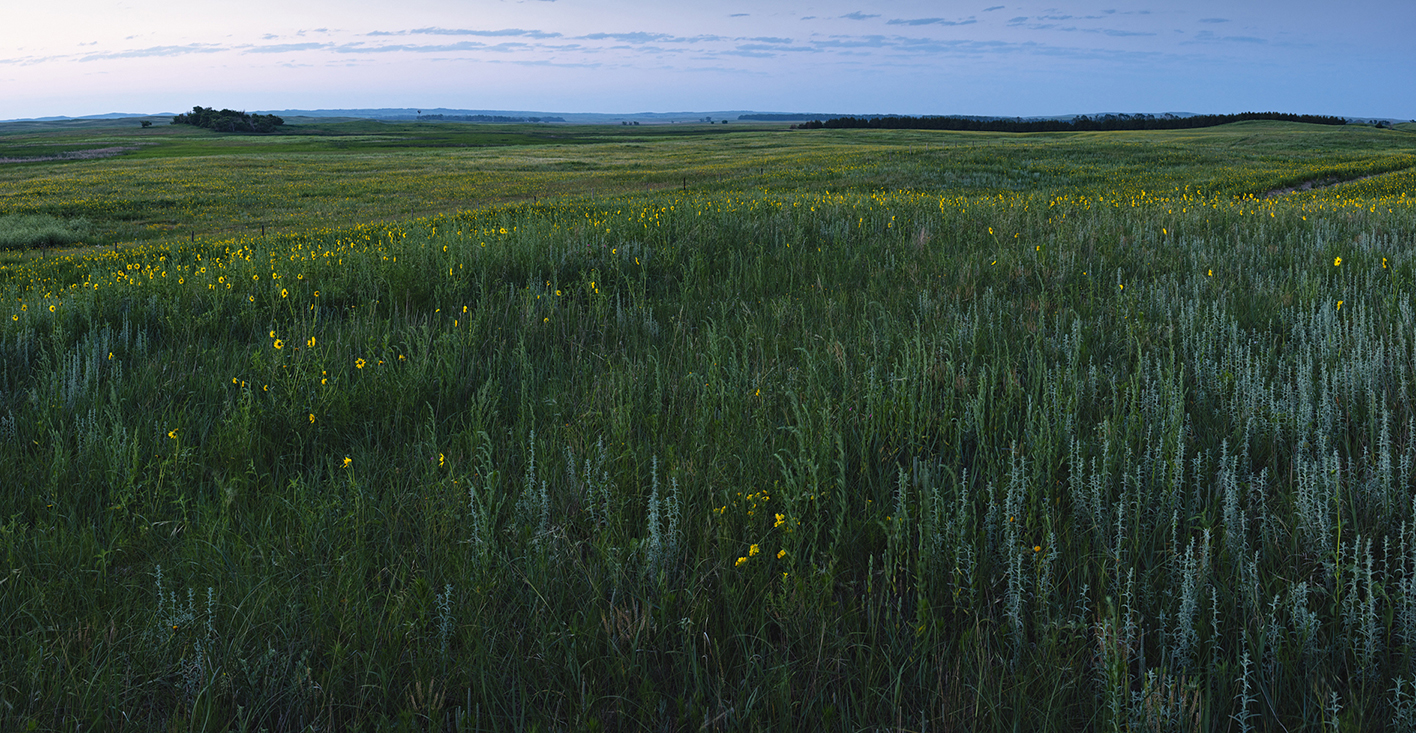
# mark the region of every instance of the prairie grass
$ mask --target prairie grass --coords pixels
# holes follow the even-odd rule
[[[68,245],[80,240],[88,228],[88,222],[82,219],[63,221],[51,216],[37,215],[11,214],[0,216],[0,250],[23,249]]]
[[[1217,730],[1376,726],[1413,717],[1411,662],[1416,633],[1416,308],[1416,205],[1399,169],[1366,181],[1265,199],[1263,192],[1292,182],[1387,169],[1412,151],[1355,152],[1333,136],[1292,165],[1248,158],[1224,168],[1197,157],[1191,184],[1141,139],[1082,135],[1027,139],[935,134],[929,144],[876,133],[838,134],[830,158],[761,149],[762,165],[728,160],[714,188],[552,196],[396,221],[310,226],[265,237],[151,242],[0,268],[0,450],[7,490],[0,493],[0,717],[8,728],[255,729],[846,729]],[[929,176],[935,157],[976,161],[989,186],[871,187],[881,177]],[[1089,163],[1032,175],[1017,158],[1055,143]],[[1303,128],[1267,130],[1253,149],[1299,145]],[[643,152],[645,165],[693,150]],[[632,150],[594,152],[630,165]]]

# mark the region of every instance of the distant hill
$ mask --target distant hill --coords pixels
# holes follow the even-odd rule
[[[253,114],[278,115],[289,124],[298,124],[305,120],[358,119],[396,121],[416,121],[421,117],[434,122],[439,115],[443,121],[504,122],[538,119],[542,122],[569,124],[615,124],[638,121],[642,124],[685,124],[729,121],[746,123],[761,122],[806,122],[841,118],[874,119],[906,118],[910,115],[887,113],[839,113],[766,112],[747,110],[605,113],[435,108],[350,108],[346,109],[282,109],[252,110]],[[1074,114],[1026,116],[982,115],[927,115],[961,120],[994,121],[1002,120],[1032,122],[1051,121],[1070,122],[1082,118],[1093,120],[1125,117],[1186,118],[1210,115],[1190,112],[1136,113],[1087,112]],[[115,121],[148,119],[166,121],[178,113],[165,112],[150,114],[111,112],[84,116],[55,116],[4,120],[0,122],[50,123]],[[1392,124],[1412,124],[1406,119],[1344,115],[1349,120],[1371,124],[1382,121]]]
[[[379,108],[375,109],[328,109],[306,110],[299,109],[259,110],[266,114],[275,114],[292,121],[302,118],[355,118],[392,121],[417,121],[421,118],[434,118],[426,121],[435,121],[439,115],[445,121],[503,122],[538,119],[542,122],[556,122],[564,124],[615,124],[638,121],[644,124],[680,124],[700,122],[710,118],[714,122],[737,119],[742,114],[755,114],[751,111],[669,112],[601,113],[436,108]]]
[[[80,120],[105,120],[171,117],[176,113],[163,112],[154,114],[134,113],[108,113],[75,117],[65,116],[56,116],[3,120],[3,122],[46,122]]]

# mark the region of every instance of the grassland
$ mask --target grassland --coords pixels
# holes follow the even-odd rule
[[[761,130],[689,135],[571,129],[581,140],[481,148],[400,146],[353,129],[341,150],[334,135],[228,139],[181,130],[122,157],[0,166],[0,213],[86,220],[98,239],[0,264],[0,620],[0,725],[12,729],[255,730],[714,729],[1355,730],[1416,724],[1416,194],[1416,136],[1403,132],[1254,123],[1179,133],[1011,135]]]

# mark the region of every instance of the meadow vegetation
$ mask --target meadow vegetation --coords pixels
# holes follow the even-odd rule
[[[1253,122],[1195,131],[1017,135],[918,131],[740,131],[687,135],[574,130],[574,144],[340,150],[283,133],[215,154],[162,154],[163,143],[114,159],[0,166],[0,214],[81,219],[107,239],[0,264],[0,728],[275,730],[709,729],[1354,730],[1416,722],[1416,137],[1404,132]],[[171,145],[226,145],[185,130]]]

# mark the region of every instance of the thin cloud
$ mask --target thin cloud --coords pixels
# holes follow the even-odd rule
[[[882,17],[878,14],[866,14],[859,11],[855,11],[838,17],[840,18],[860,21],[875,18]]]
[[[871,36],[832,36],[829,40],[821,41],[811,41],[812,44],[821,48],[842,49],[877,48],[884,48],[889,45],[887,37],[883,36],[873,35]]]
[[[631,32],[629,33],[595,33],[577,37],[588,40],[613,40],[625,43],[645,43],[665,41],[674,38],[667,34],[640,32]]]
[[[740,51],[767,52],[801,52],[814,53],[819,52],[819,49],[805,46],[798,46],[775,44],[741,44],[736,49]]]
[[[87,55],[78,60],[84,62],[113,59],[176,56],[195,54],[218,53],[229,49],[222,46],[211,44],[189,44],[184,46],[160,46],[123,51]]]
[[[332,46],[334,44],[309,42],[309,43],[278,44],[252,47],[244,51],[244,53],[280,53],[313,50]]]
[[[1026,22],[1034,19],[1026,16],[1020,16],[1008,20],[1009,27],[1022,27],[1030,30],[1096,34],[1114,37],[1149,36],[1154,36],[1158,33],[1152,32],[1102,28],[1086,28],[1073,25],[1062,25],[1056,22]],[[1072,19],[1072,16],[1037,16],[1035,20],[1041,21],[1046,20],[1058,21]],[[1096,16],[1087,16],[1080,19],[1096,19]]]
[[[703,35],[688,37],[674,36],[669,34],[640,32],[614,33],[606,33],[600,32],[576,37],[577,40],[609,40],[632,44],[660,43],[691,44],[729,40],[725,37],[713,35]]]
[[[28,66],[57,61],[71,60],[73,56],[58,55],[53,56],[39,57],[32,56],[13,58],[6,58],[0,59],[0,64],[20,66]]]
[[[1202,18],[1197,22],[1203,23],[1216,24],[1229,22],[1229,19],[1225,18]]]
[[[538,39],[560,38],[562,34],[555,32],[547,32],[536,30],[527,30],[515,28],[487,31],[464,29],[448,29],[433,27],[409,30],[409,34],[432,35],[448,35],[457,36],[462,35],[488,37],[525,37]]]
[[[486,44],[470,41],[465,41],[453,44],[427,45],[412,45],[408,44],[369,46],[361,44],[348,44],[332,48],[336,53],[353,54],[368,54],[401,52],[422,53],[437,53],[463,51],[487,50],[493,48]],[[522,46],[526,44],[515,44]]]
[[[953,21],[941,18],[919,18],[917,19],[892,19],[887,21],[887,25],[897,25],[920,26],[929,25],[960,26],[978,23],[975,19],[970,18],[962,21]]]
[[[727,17],[737,18],[740,17],[749,17],[749,14],[745,13],[737,13],[731,14]]]
[[[493,37],[524,37],[536,39],[546,39],[563,37],[561,33],[513,28],[496,30],[452,29],[436,27],[426,27],[415,29],[396,31],[373,31],[363,35],[373,37],[417,35],[460,36]]]
[[[1232,43],[1253,44],[1260,45],[1269,43],[1266,39],[1248,36],[1218,36],[1212,32],[1208,31],[1200,31],[1194,35],[1194,40],[1182,42],[1182,45]]]
[[[995,5],[997,6],[992,6],[984,9],[982,12],[991,12],[1003,9],[1006,7],[1002,5]]]
[[[578,68],[593,69],[602,68],[604,65],[598,62],[592,63],[574,63],[556,62],[548,60],[514,60],[509,62],[505,62],[495,61],[498,63],[509,63],[521,66],[544,67],[569,68]],[[553,2],[556,0],[544,0]]]

